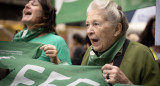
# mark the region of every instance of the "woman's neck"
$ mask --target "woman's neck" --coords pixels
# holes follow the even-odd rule
[[[33,28],[33,25],[28,25],[27,28],[28,30],[32,29],[36,29],[38,28]],[[47,34],[48,33],[44,32],[42,33],[35,38],[37,38],[43,36]]]
[[[25,24],[28,30],[32,29],[33,25],[31,24]]]

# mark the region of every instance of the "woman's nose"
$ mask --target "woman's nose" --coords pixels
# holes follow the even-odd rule
[[[30,8],[30,2],[28,2],[25,6],[25,8]]]
[[[87,34],[89,35],[94,33],[94,30],[92,26],[89,26],[87,30]]]

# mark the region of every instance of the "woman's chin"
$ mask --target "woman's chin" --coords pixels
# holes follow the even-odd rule
[[[101,49],[97,46],[93,46],[93,49],[98,52],[100,52]]]
[[[24,24],[27,24],[28,22],[28,20],[23,19],[20,21]]]

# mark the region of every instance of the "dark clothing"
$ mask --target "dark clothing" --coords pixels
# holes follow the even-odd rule
[[[80,47],[75,49],[73,56],[72,63],[72,65],[81,65],[82,59],[84,55],[85,51],[83,47],[83,46]]]

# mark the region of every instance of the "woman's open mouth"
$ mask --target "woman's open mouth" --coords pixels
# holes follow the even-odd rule
[[[99,40],[97,39],[91,39],[92,46],[93,45],[97,45],[97,44]]]
[[[25,12],[25,16],[29,16],[33,14],[31,13],[33,12],[27,11]]]

